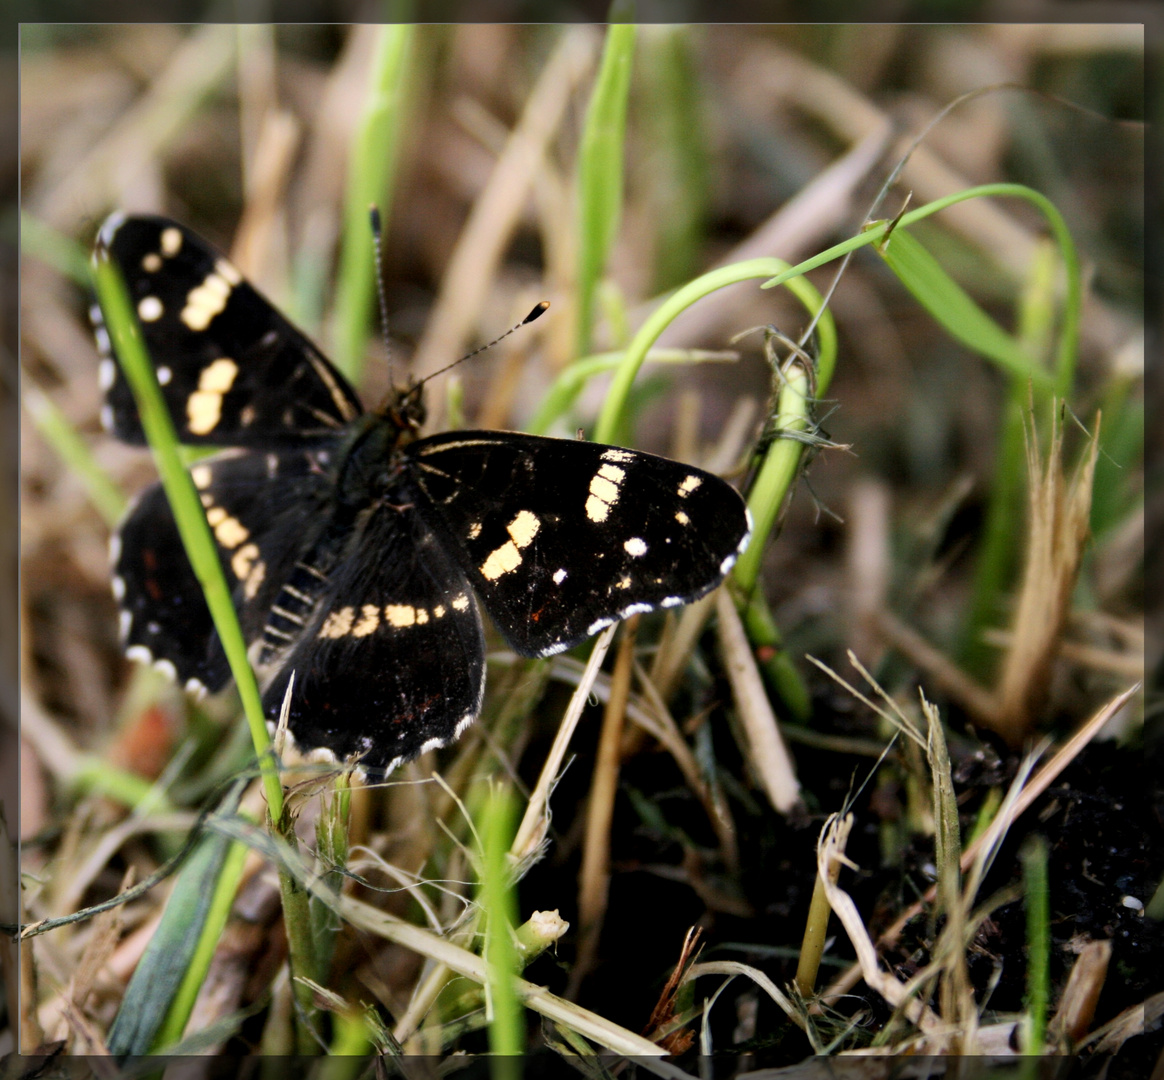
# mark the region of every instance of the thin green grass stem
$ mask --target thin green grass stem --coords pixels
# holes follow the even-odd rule
[[[482,811],[483,861],[479,897],[486,919],[484,954],[487,976],[487,1011],[489,1018],[489,1042],[491,1054],[498,1056],[498,1066],[493,1069],[494,1078],[515,1078],[520,1075],[520,1055],[524,1051],[523,1012],[513,984],[519,961],[513,937],[513,928],[516,924],[516,903],[512,887],[508,852],[514,836],[515,810],[510,793],[504,787],[496,787]]]
[[[112,529],[119,522],[129,504],[126,496],[108,474],[98,463],[87,443],[51,399],[22,378],[21,397],[22,404],[41,434],[58,455],[71,474],[80,480],[90,503]]]
[[[622,23],[608,26],[600,65],[588,106],[578,153],[577,190],[578,222],[578,245],[575,355],[582,356],[589,353],[596,294],[609,253],[618,232],[623,196],[626,116],[636,32],[634,24]]]
[[[1043,1054],[1050,983],[1050,928],[1047,842],[1044,837],[1034,834],[1027,839],[1020,853],[1023,877],[1027,935],[1027,972],[1026,1011],[1021,1033],[1023,1054],[1031,1055]]]
[[[284,812],[282,790],[267,731],[260,694],[247,655],[246,646],[213,538],[192,480],[182,462],[174,426],[164,400],[123,281],[106,253],[99,250],[93,257],[94,282],[114,348],[133,393],[144,430],[188,558],[200,584],[235,681],[251,733],[271,816],[278,821]]]
[[[375,298],[376,258],[369,218],[370,205],[379,205],[385,233],[406,110],[408,64],[415,28],[406,24],[380,26],[370,77],[369,90],[353,142],[344,211],[343,237],[336,289],[333,355],[336,366],[357,385],[362,368]]]

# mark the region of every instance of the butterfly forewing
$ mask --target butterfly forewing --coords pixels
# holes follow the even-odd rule
[[[364,766],[389,767],[422,751],[449,742],[478,715],[484,684],[484,644],[479,614],[466,577],[413,508],[385,505],[371,513],[358,538],[359,557],[344,559],[334,568],[324,602],[286,658],[263,698],[266,715],[277,718],[292,672],[294,685],[289,705],[289,727],[301,748],[326,747],[341,759],[357,754]]]
[[[166,218],[112,216],[102,228],[97,245],[106,248],[123,275],[179,437],[182,443],[269,448],[333,436],[362,410],[357,397],[334,367],[204,239]],[[101,377],[106,392],[105,427],[127,442],[145,443],[133,396],[113,356],[98,307],[92,311],[102,353]]]
[[[587,443],[502,432],[475,431],[435,436],[409,446],[416,483],[427,497],[417,503],[460,561],[493,620],[513,647],[524,655],[548,655],[572,647],[612,622],[633,613],[688,603],[721,582],[750,535],[747,513],[738,495],[723,481],[701,470],[642,452]]]

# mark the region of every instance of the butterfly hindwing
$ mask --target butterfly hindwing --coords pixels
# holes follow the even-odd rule
[[[416,483],[426,497],[418,503],[462,564],[474,588],[500,630],[517,652],[544,656],[572,647],[612,622],[638,612],[688,603],[721,582],[747,541],[751,526],[739,495],[718,477],[680,463],[623,448],[504,432],[470,431],[430,437],[407,447]]]
[[[362,556],[337,563],[323,602],[263,694],[267,717],[277,718],[292,674],[294,685],[289,705],[289,727],[301,749],[326,747],[340,760],[355,754],[364,766],[387,768],[454,739],[478,714],[484,686],[484,643],[479,613],[466,577],[419,515],[409,507],[386,504],[373,511],[361,527],[355,546]]]
[[[330,500],[330,486],[316,464],[316,450],[278,452],[229,451],[197,463],[191,470],[247,642],[254,641],[262,633],[285,580],[294,573],[295,564],[313,544]],[[229,681],[229,671],[200,585],[191,567],[163,489],[157,483],[144,491],[119,526],[114,543],[114,588],[122,607],[122,636],[129,655],[171,667],[183,686],[193,681],[213,693]]]
[[[361,412],[360,402],[348,384],[322,354],[243,278],[238,270],[202,238],[167,218],[111,216],[99,232],[98,249],[106,249],[123,275],[181,443],[272,449],[332,436]],[[139,444],[145,441],[132,393],[114,358],[99,307],[91,311],[102,353],[101,380],[107,397],[103,419],[108,430],[122,440]]]

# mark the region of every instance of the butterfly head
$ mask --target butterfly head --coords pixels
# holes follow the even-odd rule
[[[375,413],[387,420],[399,433],[400,442],[410,442],[417,437],[426,419],[427,412],[423,397],[423,382],[415,382],[405,387],[393,387]]]

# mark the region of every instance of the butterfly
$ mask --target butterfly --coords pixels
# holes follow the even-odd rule
[[[345,377],[205,240],[171,219],[114,213],[99,230],[95,256],[111,259],[125,280],[167,407],[183,444],[225,448],[190,468],[262,689],[265,716],[277,720],[290,683],[288,729],[299,749],[383,771],[457,738],[480,712],[485,684],[485,643],[479,604],[517,654],[543,658],[571,648],[620,618],[688,603],[719,585],[750,538],[750,518],[741,496],[722,479],[688,465],[620,447],[501,431],[455,431],[420,437],[425,415],[421,383],[397,390],[375,411],[365,411]],[[155,664],[194,692],[218,692],[231,680],[226,658],[162,489],[155,483],[137,498],[111,540],[114,595],[120,606],[121,637],[128,657]],[[93,306],[105,429],[127,443],[145,444],[133,395],[117,363],[99,306]]]

